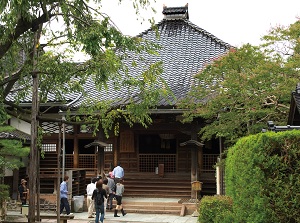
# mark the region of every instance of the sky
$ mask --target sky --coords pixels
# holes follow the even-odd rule
[[[164,3],[168,7],[178,7],[185,6],[188,2],[189,20],[200,28],[204,29],[217,37],[233,46],[238,47],[244,44],[249,43],[253,45],[258,45],[261,43],[260,38],[267,33],[270,28],[280,25],[287,26],[297,21],[300,16],[300,0],[253,0],[249,1],[243,0],[157,0],[150,5],[158,12],[154,13],[150,8],[140,13],[146,21],[142,23],[142,19],[138,19],[132,6],[132,0],[124,0],[120,5],[118,0],[102,0],[102,11],[109,15],[117,27],[121,30],[123,34],[134,36],[150,28],[150,23],[146,20],[154,16],[156,24],[163,19],[162,11]]]

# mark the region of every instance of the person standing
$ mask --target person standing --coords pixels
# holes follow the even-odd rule
[[[112,210],[113,206],[113,200],[115,193],[115,182],[113,178],[113,175],[112,174],[108,174],[107,179],[108,180],[107,185],[109,190],[107,203],[106,208],[108,210]]]
[[[67,183],[69,179],[69,176],[64,176],[64,180],[60,185],[60,214],[62,214],[64,208],[66,209],[67,215],[73,214],[71,213],[70,212],[70,206],[68,200],[68,190]]]
[[[28,190],[26,183],[28,182],[24,179],[21,179],[21,183],[19,187],[18,186],[18,190],[19,192],[20,198],[22,205],[26,205],[26,201],[27,199],[29,188]]]
[[[91,183],[87,185],[86,191],[87,193],[87,200],[88,214],[88,218],[94,218],[93,213],[94,209],[95,205],[94,207],[94,201],[92,200],[92,196],[93,192],[96,188],[96,186],[97,178],[93,178],[91,181]]]
[[[118,165],[113,169],[113,175],[115,179],[123,179],[124,177],[124,169],[122,168],[120,163],[116,164]]]
[[[18,188],[18,190],[20,198],[22,204],[21,207],[21,214],[22,212],[22,206],[27,204],[26,203],[26,202],[28,198],[28,196],[29,188],[28,190],[26,183],[28,182],[24,179],[21,179],[21,183]]]
[[[115,209],[114,213],[114,217],[119,217],[121,216],[117,215],[118,211],[119,211],[119,209],[124,217],[127,213],[123,210],[122,203],[122,196],[124,192],[124,187],[122,178],[120,181],[118,178],[116,185],[116,191],[115,196],[117,203],[116,209]]]
[[[104,188],[103,190],[103,185],[102,181],[97,181],[96,185],[96,189],[93,192],[92,198],[94,201],[94,202],[96,213],[95,223],[99,223],[99,216],[100,218],[100,222],[103,223],[104,217],[104,199],[108,199],[107,198],[106,190]]]

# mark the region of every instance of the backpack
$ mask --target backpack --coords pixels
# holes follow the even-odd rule
[[[99,191],[97,188],[96,202],[97,205],[102,205],[104,202],[102,191]]]

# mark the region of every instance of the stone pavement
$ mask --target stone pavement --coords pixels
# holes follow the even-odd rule
[[[107,212],[105,216],[104,223],[131,223],[129,222],[141,223],[145,222],[150,223],[197,223],[197,217],[194,217],[190,215],[182,216],[184,217],[174,215],[162,214],[150,214],[130,213],[126,214],[128,215],[123,216],[120,214],[118,214],[122,217],[115,217],[113,216],[113,212]],[[95,221],[94,219],[90,218],[87,217],[87,212],[83,212],[79,213],[73,213],[74,215],[74,219],[68,220],[69,223],[94,223]],[[7,214],[8,218],[16,217],[19,220],[23,219],[26,220],[25,216],[21,215],[20,212],[16,211],[8,211]],[[58,221],[51,219],[42,219],[42,222],[54,223]],[[42,212],[41,212],[41,214],[46,214]],[[46,213],[49,214],[49,212]]]

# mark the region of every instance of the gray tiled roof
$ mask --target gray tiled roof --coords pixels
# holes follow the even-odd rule
[[[156,36],[156,31],[150,28],[139,35],[141,37],[149,41],[151,41],[160,45],[161,49],[158,50],[159,55],[153,55],[145,54],[141,55],[145,58],[145,63],[140,62],[136,67],[131,67],[131,61],[139,56],[129,51],[129,59],[125,62],[129,67],[129,74],[134,77],[145,70],[144,65],[162,61],[163,63],[163,71],[162,76],[170,87],[177,99],[170,102],[165,100],[161,100],[158,107],[175,106],[178,99],[185,97],[187,93],[191,88],[191,85],[195,83],[194,75],[198,73],[205,65],[210,63],[215,59],[222,55],[226,54],[231,46],[227,43],[224,42],[205,30],[185,19],[179,18],[181,19],[165,19],[157,24],[158,30],[160,36],[159,40]],[[120,103],[124,103],[128,97],[138,93],[139,92],[129,92],[123,89],[118,91],[114,90],[111,82],[109,85],[108,92],[98,92],[95,87],[93,81],[90,81],[86,87],[89,97],[105,100],[112,99],[120,99],[116,104]],[[85,98],[82,98],[72,105],[72,107],[77,107],[84,102]]]
[[[0,132],[0,139],[19,139],[23,140],[30,141],[31,139],[30,135],[19,130],[16,129],[10,132]]]
[[[66,94],[64,95],[65,99],[67,102],[71,102],[77,98],[77,97],[81,95],[80,93],[74,93],[70,94]],[[47,97],[47,103],[59,103],[55,97],[54,93],[48,92]],[[29,93],[25,94],[24,98],[22,98],[22,103],[31,103],[32,99],[32,92],[30,91],[27,92]],[[6,98],[7,101],[15,101],[15,100],[17,97],[17,92],[11,92]],[[42,103],[41,105],[43,105]]]
[[[163,71],[162,76],[174,94],[176,98],[170,98],[170,102],[163,98],[156,107],[172,107],[176,106],[177,100],[184,98],[195,82],[194,75],[198,73],[205,65],[210,63],[215,59],[222,55],[226,54],[229,50],[231,46],[210,33],[194,24],[187,19],[170,16],[157,24],[157,29],[161,38],[157,39],[156,30],[150,28],[138,35],[146,40],[151,41],[157,44],[161,47],[158,51],[159,55],[152,55],[143,53],[141,57],[145,58],[144,62],[138,61],[136,67],[131,66],[132,60],[137,59],[139,56],[132,52],[127,52],[129,56],[124,62],[128,67],[129,73],[132,77],[136,77],[142,72],[146,70],[145,65],[149,65],[161,61],[163,62]],[[109,81],[108,86],[108,90],[98,91],[91,77],[90,80],[85,84],[86,96],[82,96],[77,93],[67,95],[67,102],[71,108],[76,109],[90,98],[97,100],[110,100],[114,101],[113,106],[118,106],[127,102],[131,98],[138,101],[138,90],[129,90],[125,88],[118,90],[114,89],[113,84],[113,80]],[[164,8],[164,14],[179,14],[187,13],[187,7],[176,7],[172,8]],[[48,103],[57,102],[53,94],[48,94]],[[31,92],[26,97],[23,103],[31,103]],[[13,101],[15,96],[13,93],[7,97],[7,100]]]

